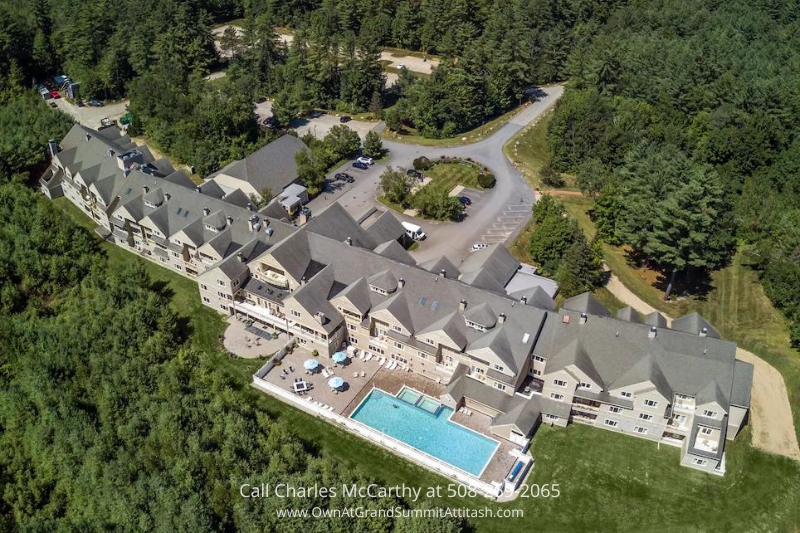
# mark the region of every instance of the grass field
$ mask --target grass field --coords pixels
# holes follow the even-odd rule
[[[272,418],[323,456],[347,469],[363,472],[383,486],[442,487],[443,497],[426,499],[435,506],[480,509],[522,509],[525,518],[478,518],[469,520],[477,532],[560,531],[608,532],[703,531],[735,532],[764,531],[796,531],[800,524],[800,467],[797,463],[754,450],[749,445],[748,430],[727,447],[727,475],[722,478],[678,467],[679,449],[664,446],[659,449],[654,443],[577,424],[565,429],[542,426],[533,440],[532,451],[537,462],[527,482],[534,484],[558,484],[561,497],[553,499],[520,498],[510,504],[497,504],[483,498],[446,498],[448,480],[405,461],[372,444],[247,386],[253,373],[264,361],[230,359],[216,341],[225,324],[219,314],[201,305],[195,282],[110,244],[102,244],[112,265],[140,261],[154,280],[169,291],[175,312],[190,324],[193,341],[224,372],[235,377],[243,387],[240,393],[254,401]],[[55,202],[74,222],[93,231],[92,222],[64,198]]]
[[[466,187],[482,190],[483,188],[478,184],[479,168],[478,166],[465,162],[452,162],[450,163],[439,163],[429,170],[425,172],[425,176],[432,180],[427,186],[449,193],[452,189],[459,185]]]

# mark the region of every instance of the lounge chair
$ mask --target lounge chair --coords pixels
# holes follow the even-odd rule
[[[366,377],[366,373],[365,371],[361,371],[360,376],[362,377]]]
[[[328,378],[332,375],[332,374],[325,369],[323,369],[322,372],[323,377]]]
[[[395,363],[396,362],[392,360],[388,360],[385,366],[385,368],[389,370],[393,369],[393,363]]]
[[[334,408],[332,406],[329,406],[327,407],[328,411],[332,411],[330,412],[334,411]]]
[[[367,353],[364,358],[364,360],[365,362],[371,360],[373,356],[371,353]]]
[[[310,402],[314,402],[313,401],[312,397],[308,396],[306,399],[306,401]]]
[[[399,365],[400,364],[396,361],[394,361],[390,369],[393,370],[395,370]]]
[[[353,378],[357,378],[359,377],[359,373],[357,372],[353,372]]]
[[[382,367],[385,362],[387,360],[383,357],[381,357],[378,361],[378,365]]]

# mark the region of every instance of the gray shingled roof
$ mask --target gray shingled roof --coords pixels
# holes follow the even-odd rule
[[[579,339],[574,339],[553,357],[548,359],[546,370],[547,374],[561,370],[572,365],[576,367],[601,387],[605,388],[606,384],[604,383],[602,378],[584,349]]]
[[[433,323],[427,327],[419,331],[419,335],[438,332],[442,333],[451,340],[453,346],[457,347],[460,351],[466,347],[467,341],[465,331],[466,327],[462,319],[456,312],[452,312]]]
[[[461,264],[459,269],[462,273],[460,280],[474,286],[496,291],[500,290],[507,284],[519,267],[519,262],[515,260],[508,250],[502,246],[493,246],[471,253]]]
[[[367,313],[371,307],[372,303],[370,297],[370,289],[364,277],[361,277],[354,281],[338,294],[335,296],[347,298],[348,300],[362,315]]]
[[[322,326],[328,334],[332,332],[341,322],[339,313],[329,300],[334,283],[334,275],[333,268],[329,266],[324,268],[315,276],[304,285],[300,287],[292,293],[291,298],[312,315],[321,312],[325,314],[326,318]]]
[[[499,325],[491,330],[468,345],[467,349],[467,353],[473,353],[478,350],[485,349],[489,349],[509,370],[515,374],[521,370],[520,362],[525,361],[515,361],[508,336],[503,325]]]
[[[397,279],[388,268],[387,270],[383,270],[367,278],[367,283],[371,286],[376,287],[390,293],[394,292],[398,288],[398,283]]]
[[[497,321],[497,315],[487,302],[483,302],[476,305],[467,307],[463,314],[465,319],[485,327],[490,328],[494,327]]]
[[[716,380],[711,380],[702,388],[698,392],[695,398],[695,404],[698,406],[706,404],[711,402],[715,402],[723,408],[727,410],[729,406],[726,396],[720,389],[720,387]]]
[[[586,313],[592,315],[606,317],[610,317],[611,313],[604,307],[599,302],[591,293],[587,292],[568,299],[563,302],[562,307],[564,309],[581,313]]]
[[[729,404],[748,408],[750,408],[752,381],[754,368],[752,364],[737,360],[735,362],[733,381]]]
[[[612,383],[607,387],[610,389],[619,389],[647,382],[651,382],[657,391],[670,401],[672,397],[672,390],[660,367],[652,355],[647,354],[640,359]]]
[[[297,179],[298,173],[295,157],[298,152],[309,150],[304,143],[296,137],[289,135],[285,135],[268,144],[244,159],[233,162],[211,176],[212,178],[222,174],[227,175],[248,182],[259,192],[265,189],[269,189],[273,195],[277,195],[287,186]]]
[[[350,238],[353,245],[371,250],[375,248],[378,244],[349,214],[342,205],[337,202],[332,204],[313,218],[305,225],[305,229],[310,232],[343,242]]]
[[[374,252],[382,256],[403,263],[411,265],[416,264],[412,256],[395,240],[390,240],[375,247]]]
[[[654,311],[644,316],[643,323],[650,326],[654,326],[660,328],[667,328],[667,320],[660,312]]]
[[[641,321],[639,313],[631,307],[627,306],[619,310],[616,315],[616,319],[632,322],[640,323]]]
[[[380,311],[385,309],[407,330],[413,334],[414,332],[414,327],[405,293],[401,290],[392,295],[387,299],[380,303],[372,307],[372,312]]]
[[[533,287],[510,293],[509,296],[522,300],[523,297],[526,298],[525,304],[547,310],[554,311],[556,307],[555,299],[554,301],[542,287],[537,285]]]
[[[373,238],[375,242],[385,242],[389,240],[397,240],[405,234],[405,231],[399,220],[387,211],[385,211],[375,219],[374,222],[365,228],[366,232]]]
[[[451,279],[457,279],[460,273],[458,269],[446,256],[443,255],[439,257],[420,264],[419,266],[425,270],[438,275],[444,269],[447,277]]]
[[[676,319],[672,322],[671,329],[697,335],[699,335],[702,331],[705,327],[707,336],[719,339],[721,337],[719,333],[707,320],[697,313],[692,313]]]

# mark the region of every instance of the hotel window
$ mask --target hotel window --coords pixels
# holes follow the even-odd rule
[[[551,414],[545,414],[545,418],[549,420],[553,420],[554,421],[559,420],[559,417]]]
[[[428,338],[427,338],[423,341],[426,343],[430,345],[435,346],[435,343],[432,339]]]
[[[301,313],[295,310],[290,310],[291,315],[299,318],[301,315]]]
[[[394,325],[392,326],[393,330],[398,332],[402,331],[402,328],[400,326]]]
[[[703,459],[696,458],[692,458],[692,464],[698,466],[706,466],[708,463],[708,461]]]
[[[619,413],[623,410],[620,407],[616,406],[609,406],[609,411],[613,413]]]
[[[637,433],[644,435],[648,433],[648,429],[643,427],[636,426],[635,428],[634,426],[634,431]]]
[[[632,397],[632,393],[631,393],[627,391],[621,391],[620,394],[623,397],[628,398]]]
[[[640,412],[639,417],[642,420],[649,421],[653,419],[653,415],[642,413],[641,414]]]
[[[204,303],[210,303],[210,299],[208,297],[204,296],[203,295],[203,299],[202,297]]]
[[[535,369],[533,371],[533,375],[538,376],[540,376],[542,374],[541,370]]]
[[[648,400],[644,400],[644,405],[648,407],[654,408],[658,406],[658,402],[657,401],[646,399]]]
[[[358,344],[358,339],[354,338],[351,337],[350,340],[351,344]]]
[[[534,356],[534,360],[538,362],[545,362],[545,359],[542,357],[538,356]]]
[[[578,388],[587,390],[591,389],[591,384],[583,382],[580,382]]]
[[[173,257],[177,258],[181,256],[180,255],[178,252],[173,251],[172,253]]]
[[[182,269],[181,265],[175,265],[175,268],[180,271],[181,269],[182,271]]]
[[[238,280],[233,280],[233,284],[232,282],[233,287],[237,287],[239,284],[239,280],[237,279]]]
[[[613,420],[609,420],[608,419],[604,420],[604,425],[614,428],[618,426],[618,422]]]
[[[494,369],[500,372],[503,372],[505,370],[503,366],[499,365],[494,365]]]
[[[357,329],[355,325],[353,324],[348,324],[348,329],[355,331]]]
[[[715,418],[717,413],[715,411],[707,410],[703,410],[703,415],[704,417]]]
[[[204,284],[200,284],[200,288],[203,290],[208,290],[208,287]]]
[[[494,383],[494,384],[497,389],[504,391],[506,390],[506,386],[504,384],[497,382]]]
[[[228,307],[225,305],[220,305],[220,308],[225,311],[228,311]]]
[[[564,397],[564,395],[556,393],[551,393],[550,395],[551,399],[558,400],[562,400]]]
[[[554,379],[554,385],[561,387],[565,387],[567,386],[567,382],[565,381],[556,379],[555,381]]]
[[[711,435],[713,431],[711,428],[705,427],[701,427],[700,429],[700,433],[704,435]]]
[[[393,343],[395,347],[401,349],[403,348],[403,344],[400,342],[394,341],[394,343]]]

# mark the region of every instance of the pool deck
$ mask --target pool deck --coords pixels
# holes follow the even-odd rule
[[[397,369],[388,371],[384,366],[379,366],[375,358],[366,362],[356,357],[350,359],[347,365],[335,365],[331,359],[321,356],[316,358],[322,366],[312,374],[303,368],[303,363],[313,356],[306,350],[297,346],[292,354],[287,354],[280,365],[275,368],[264,377],[266,381],[290,391],[295,378],[300,378],[311,384],[313,389],[300,396],[330,407],[338,414],[349,417],[362,401],[375,387],[396,396],[403,387],[407,386],[434,398],[438,399],[445,387],[421,375]],[[471,416],[457,412],[452,415],[451,420],[501,443],[490,460],[479,479],[486,482],[501,481],[514,465],[516,458],[509,453],[518,446],[496,436],[489,431],[491,420],[489,416],[473,410]],[[334,391],[328,385],[328,379],[321,373],[322,367],[334,375],[342,377],[346,384],[340,391]],[[293,368],[294,372],[289,372],[289,367]],[[359,377],[352,377],[357,373]]]

